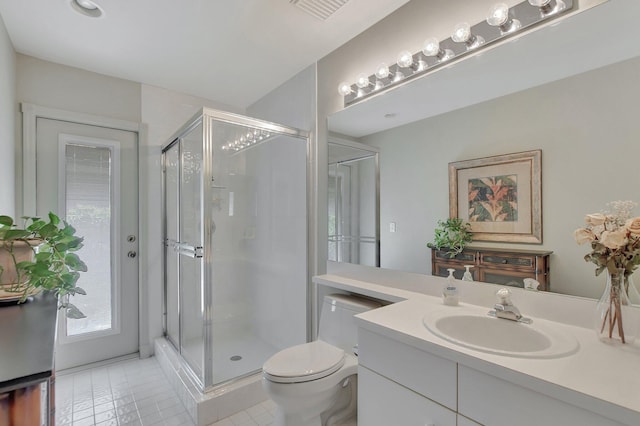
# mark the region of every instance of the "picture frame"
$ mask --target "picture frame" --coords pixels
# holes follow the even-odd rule
[[[474,241],[486,241],[537,244],[542,244],[541,165],[542,150],[521,152],[448,163],[450,218],[462,218],[470,224]]]

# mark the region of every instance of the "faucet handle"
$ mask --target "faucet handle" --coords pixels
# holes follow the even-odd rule
[[[499,304],[506,305],[510,305],[512,304],[511,300],[511,296],[512,292],[508,289],[506,288],[502,288],[498,290],[497,290],[495,294],[496,294],[498,301]]]

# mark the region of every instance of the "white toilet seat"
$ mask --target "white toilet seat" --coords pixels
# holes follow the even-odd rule
[[[267,360],[263,367],[263,374],[266,380],[278,383],[298,383],[316,380],[330,375],[339,370],[345,364],[345,352],[341,349],[320,340],[291,347],[283,350],[277,353]]]

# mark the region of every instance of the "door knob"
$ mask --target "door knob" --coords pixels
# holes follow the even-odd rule
[[[128,254],[127,254],[129,258],[135,258],[137,255],[136,251],[129,251]]]

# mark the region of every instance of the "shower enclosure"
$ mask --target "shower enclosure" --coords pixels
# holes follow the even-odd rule
[[[307,174],[308,133],[299,130],[259,120],[205,108],[182,127],[163,149],[165,272],[164,294],[165,312],[165,334],[188,366],[188,373],[202,392],[209,390],[217,385],[256,373],[270,356],[283,348],[308,341],[307,292],[308,275]]]
[[[380,267],[380,224],[379,213],[380,209],[379,170],[379,152],[376,148],[352,141],[330,138],[328,148],[328,260],[332,261],[352,263]]]

